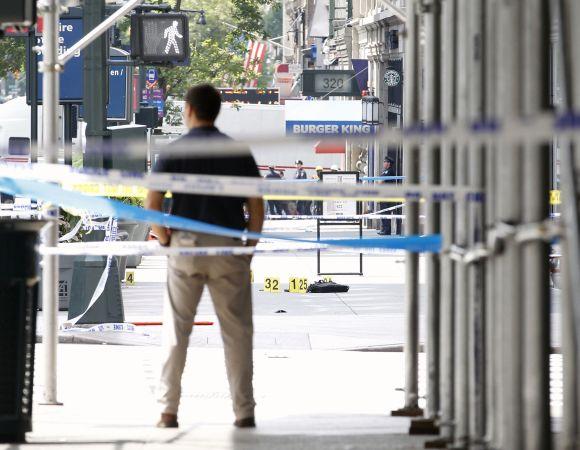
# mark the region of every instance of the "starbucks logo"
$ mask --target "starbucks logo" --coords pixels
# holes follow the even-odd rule
[[[390,87],[395,87],[399,85],[401,81],[401,77],[399,73],[395,70],[391,69],[388,69],[385,73],[384,77],[384,81],[387,86]]]

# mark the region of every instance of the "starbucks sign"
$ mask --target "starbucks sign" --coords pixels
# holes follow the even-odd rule
[[[399,73],[395,70],[391,69],[387,69],[385,73],[384,78],[384,83],[389,87],[395,87],[399,85],[401,81],[401,77]]]

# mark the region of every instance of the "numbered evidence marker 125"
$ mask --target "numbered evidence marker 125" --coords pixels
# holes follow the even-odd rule
[[[307,292],[308,282],[307,278],[297,278],[293,277],[295,278],[290,278],[289,283],[289,292],[294,293],[305,293]]]
[[[264,291],[273,293],[277,293],[281,292],[280,282],[278,278],[268,277],[266,277],[264,283]]]

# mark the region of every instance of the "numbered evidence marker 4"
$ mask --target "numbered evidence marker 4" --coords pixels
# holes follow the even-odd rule
[[[126,271],[126,275],[125,280],[126,285],[132,286],[135,285],[135,272],[133,271]]]
[[[307,292],[308,282],[307,278],[300,278],[294,277],[289,279],[289,292],[294,293],[305,293]]]
[[[264,283],[264,291],[273,293],[277,293],[281,292],[281,288],[279,279],[278,278],[270,277],[266,277]]]

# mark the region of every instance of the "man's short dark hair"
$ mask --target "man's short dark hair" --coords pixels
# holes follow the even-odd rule
[[[186,102],[195,113],[198,119],[204,121],[209,121],[214,122],[219,114],[221,106],[221,97],[219,91],[209,84],[202,84],[191,87],[188,91],[185,98]]]

